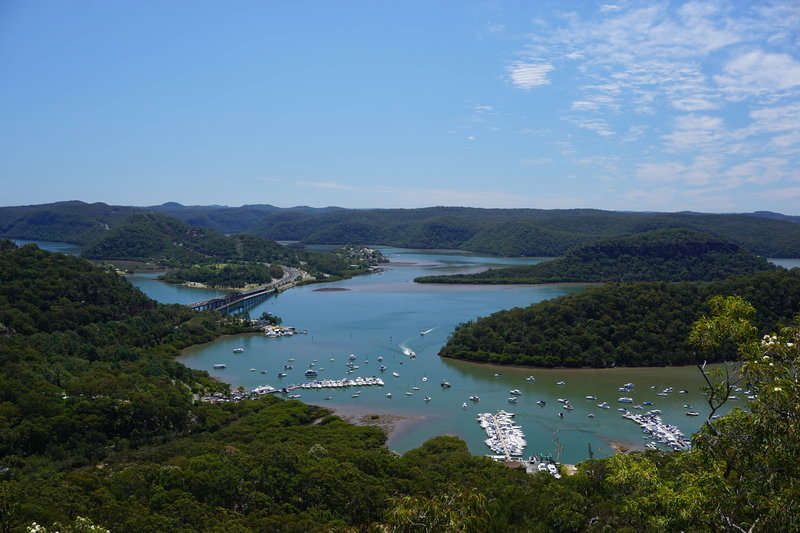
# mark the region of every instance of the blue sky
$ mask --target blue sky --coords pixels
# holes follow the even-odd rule
[[[725,212],[768,210],[800,215],[800,4],[796,1],[611,2],[571,1],[216,1],[4,0],[0,7],[0,205],[21,205],[73,199],[127,205],[153,205],[173,200],[185,204],[375,207],[469,206]]]

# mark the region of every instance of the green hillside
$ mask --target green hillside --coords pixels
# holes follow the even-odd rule
[[[219,400],[232,400],[228,385],[211,380],[207,373],[189,369],[174,359],[180,348],[246,329],[234,318],[151,301],[115,273],[102,270],[81,259],[0,240],[0,532],[111,531],[115,533],[226,532],[480,532],[717,531],[734,530],[793,531],[800,527],[800,506],[795,485],[800,473],[800,442],[797,438],[798,394],[795,339],[797,326],[767,345],[739,336],[748,384],[759,395],[746,412],[738,410],[704,426],[689,452],[636,452],[580,463],[575,474],[557,479],[546,473],[531,474],[470,454],[464,442],[452,436],[437,437],[402,455],[390,452],[380,429],[350,425],[321,407],[274,397],[238,401],[198,401],[196,395],[217,391]],[[774,300],[794,292],[777,273],[763,273],[730,287]],[[772,294],[749,290],[750,286],[772,287]],[[571,317],[563,313],[556,324],[566,325]]]
[[[778,269],[704,284],[688,283],[632,283],[608,284],[571,295],[534,304],[528,307],[501,311],[460,325],[455,329],[440,353],[444,357],[493,363],[553,367],[591,367],[683,365],[693,363],[695,359],[686,340],[692,323],[709,311],[704,302],[713,295],[741,295],[753,304],[758,313],[756,325],[762,334],[789,324],[800,308],[800,269]]]
[[[494,269],[472,274],[421,277],[414,281],[432,283],[538,283],[571,282],[646,281],[709,281],[723,279],[730,276],[776,268],[772,263],[747,251],[735,244],[697,231],[685,229],[662,229],[639,233],[626,237],[601,241],[581,246],[566,253],[563,257],[534,265]]]

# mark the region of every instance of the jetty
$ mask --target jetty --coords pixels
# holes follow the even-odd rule
[[[667,424],[661,420],[661,410],[654,410],[641,414],[636,414],[626,411],[622,416],[639,424],[643,432],[647,434],[647,438],[651,438],[656,441],[667,445],[675,451],[684,450],[688,450],[691,446],[690,442],[676,426]]]
[[[484,441],[492,451],[497,454],[501,454],[507,461],[522,455],[524,449],[527,444],[521,426],[515,424],[512,419],[514,414],[502,410],[495,414],[487,413],[478,414],[476,418],[480,425],[487,432],[488,438]]]

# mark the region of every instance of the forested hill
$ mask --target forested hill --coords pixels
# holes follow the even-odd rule
[[[225,236],[212,229],[195,226],[189,226],[179,220],[155,213],[142,213],[133,215],[87,246],[82,253],[84,257],[92,259],[149,260],[156,259],[169,264],[181,265],[201,264],[223,260],[229,260],[290,263],[297,262],[297,251],[286,247],[268,239],[246,235]]]
[[[578,245],[664,228],[690,228],[729,240],[759,255],[767,257],[800,257],[800,225],[791,217],[761,213],[749,215],[686,213],[643,213],[617,212],[588,209],[489,209],[450,207],[407,209],[278,208],[270,205],[251,205],[234,208],[219,206],[187,206],[171,203],[145,208],[121,207],[75,202],[62,202],[47,205],[0,208],[0,237],[59,240],[84,244],[96,238],[108,228],[112,229],[132,212],[158,212],[181,220],[190,225],[209,227],[224,234],[247,233],[275,240],[296,240],[308,244],[377,244],[416,248],[451,248],[503,256],[560,256]]]
[[[694,363],[694,358],[686,340],[692,323],[708,311],[705,302],[712,295],[741,295],[753,304],[757,311],[757,326],[762,333],[779,329],[790,322],[800,308],[800,269],[779,269],[704,284],[688,283],[634,283],[608,284],[578,293],[534,304],[528,307],[501,311],[458,326],[440,352],[441,356],[481,362],[549,367],[592,367],[681,365]]]
[[[693,451],[627,453],[577,464],[577,473],[557,479],[546,473],[533,474],[470,454],[464,441],[444,435],[402,455],[390,452],[380,429],[348,424],[321,407],[273,396],[238,402],[202,402],[192,395],[209,390],[226,391],[229,387],[179,363],[174,358],[180,348],[244,329],[236,318],[152,302],[115,273],[102,270],[81,259],[0,242],[0,532],[111,531],[115,533],[212,532],[467,532],[723,531],[719,524],[736,525],[736,530],[797,531],[800,512],[796,491],[800,453],[796,431],[798,386],[789,376],[796,374],[796,348],[785,340],[754,354],[746,369],[748,384],[759,394],[747,413],[738,410],[715,421],[693,440]],[[778,298],[786,288],[773,282]]]
[[[640,233],[632,236],[608,240],[582,246],[570,251],[564,257],[534,265],[492,269],[472,274],[421,277],[414,281],[432,283],[537,283],[570,282],[647,281],[710,281],[722,279],[735,275],[775,269],[773,264],[733,243],[697,231],[685,229],[664,229]]]

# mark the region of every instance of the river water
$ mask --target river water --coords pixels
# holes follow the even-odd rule
[[[362,394],[353,399],[354,389],[296,391],[303,401],[348,411],[399,414],[419,419],[391,438],[388,446],[402,453],[439,434],[457,435],[466,441],[472,454],[490,453],[483,441],[487,437],[474,418],[480,412],[513,411],[529,442],[525,453],[551,453],[564,462],[577,462],[589,456],[602,457],[614,454],[613,444],[635,449],[646,443],[637,424],[620,417],[618,397],[630,396],[637,405],[647,400],[663,411],[664,420],[681,428],[687,435],[697,430],[706,416],[701,392],[702,378],[695,367],[592,370],[550,370],[502,367],[442,359],[437,354],[456,324],[498,311],[584,290],[586,286],[573,284],[497,286],[423,285],[412,282],[416,276],[476,271],[491,267],[540,262],[543,258],[499,259],[465,253],[379,248],[392,261],[384,272],[334,283],[294,288],[248,309],[253,318],[266,311],[281,317],[284,323],[309,333],[279,338],[251,335],[225,338],[186,350],[181,359],[185,365],[204,370],[234,386],[249,389],[266,384],[278,387],[306,381],[304,373],[312,362],[321,380],[348,377],[346,364],[351,353],[358,368],[351,376],[382,376],[385,387],[361,387]],[[194,289],[166,285],[152,280],[153,275],[135,275],[130,280],[159,301],[185,303],[206,298]],[[620,393],[618,388],[631,381],[636,387],[631,393]],[[510,389],[519,389],[518,404],[509,403]],[[574,410],[564,411],[557,399],[569,399]],[[670,385],[675,391],[667,397],[656,394]],[[686,403],[702,416],[688,417]],[[226,369],[214,370],[213,364],[226,363]],[[611,409],[597,408],[601,401],[607,401]],[[441,388],[442,379],[452,383],[452,388]],[[404,348],[416,352],[414,359],[404,353]],[[244,348],[242,353],[233,353],[234,348]],[[467,399],[476,394],[478,403]],[[381,363],[388,369],[380,373]]]
[[[708,411],[699,389],[703,380],[695,367],[552,370],[502,367],[442,359],[437,354],[456,325],[500,310],[532,303],[584,290],[588,286],[574,284],[494,286],[423,285],[412,283],[416,276],[480,271],[486,268],[540,262],[543,258],[493,258],[460,252],[379,248],[391,261],[384,272],[333,283],[293,288],[248,309],[253,318],[266,311],[281,317],[284,323],[309,333],[272,339],[258,333],[226,338],[185,350],[180,360],[189,367],[202,369],[235,387],[250,389],[265,383],[276,387],[307,381],[303,374],[312,362],[321,380],[361,376],[382,376],[384,387],[362,387],[360,396],[353,398],[354,389],[322,390],[299,390],[300,400],[348,412],[399,414],[417,420],[391,436],[388,446],[402,453],[437,435],[455,435],[465,440],[474,455],[490,453],[483,441],[487,437],[474,418],[479,412],[513,411],[528,440],[526,454],[551,453],[563,462],[574,463],[590,456],[603,457],[613,454],[615,445],[638,450],[646,442],[637,424],[620,417],[618,397],[631,396],[636,404],[651,400],[666,422],[677,425],[687,435],[698,430]],[[187,304],[225,293],[165,284],[155,280],[156,273],[129,275],[130,281],[159,302]],[[774,260],[784,267],[800,266],[800,259]],[[359,367],[353,374],[346,374],[350,354],[356,354],[353,363]],[[508,403],[510,389],[519,389],[518,404]],[[575,409],[564,412],[558,398],[568,399]],[[636,384],[631,393],[620,393],[618,388],[629,382]],[[687,403],[700,417],[685,416]],[[667,387],[675,388],[667,397],[656,394]],[[730,404],[745,406],[744,394]],[[452,388],[441,388],[440,380],[451,382]],[[609,410],[596,407],[602,401],[609,402]],[[218,363],[226,363],[225,370],[212,369]],[[474,395],[481,397],[477,403],[467,399]],[[388,366],[385,372],[378,371],[381,364]],[[414,359],[403,351],[415,351]]]

